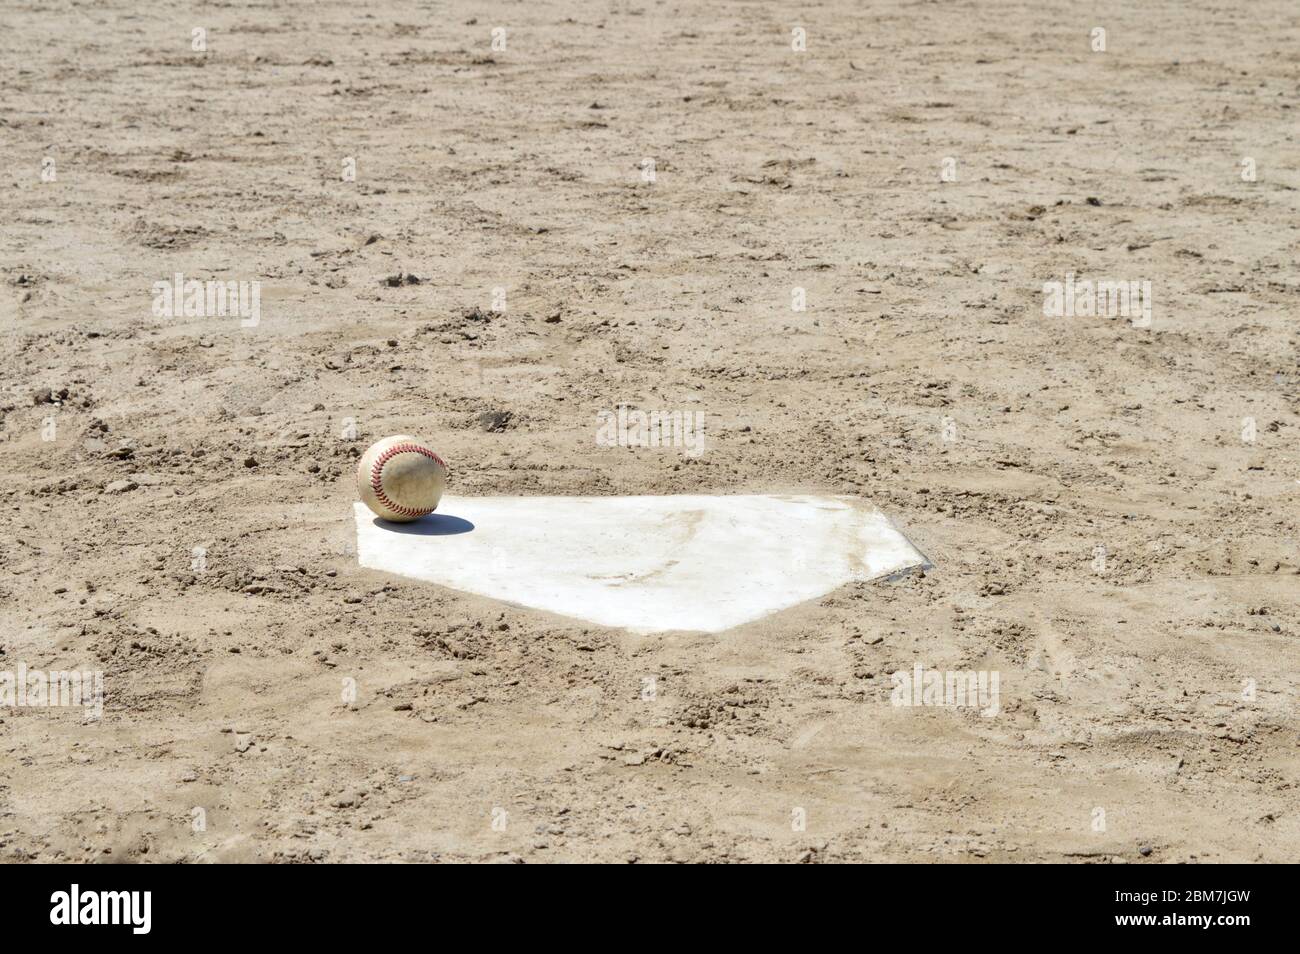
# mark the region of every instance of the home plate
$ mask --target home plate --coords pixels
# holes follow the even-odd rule
[[[355,505],[360,565],[606,626],[646,633],[670,630],[719,632],[820,596],[848,582],[873,579],[930,564],[890,521],[861,498],[842,496],[683,495],[619,497],[443,497],[438,512],[406,525],[379,520],[361,502]]]

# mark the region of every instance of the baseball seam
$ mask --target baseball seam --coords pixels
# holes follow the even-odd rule
[[[401,443],[388,448],[375,461],[371,470],[370,486],[380,503],[392,513],[403,516],[418,517],[432,513],[435,508],[411,508],[400,505],[390,499],[384,491],[382,483],[382,470],[387,461],[401,453],[416,453],[435,461],[446,473],[449,469],[445,462],[432,450],[413,443]]]

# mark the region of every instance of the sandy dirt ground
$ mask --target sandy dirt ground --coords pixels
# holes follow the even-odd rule
[[[980,2],[649,3],[107,3],[5,0],[1,14],[0,374],[0,670],[100,668],[107,696],[98,722],[69,707],[0,710],[0,858],[10,861],[771,861],[1075,862],[1290,861],[1300,855],[1297,315],[1300,311],[1299,10],[1295,4]],[[931,557],[930,572],[857,585],[721,635],[634,636],[358,568],[355,554],[352,468],[370,441],[400,431],[425,436],[451,463],[454,494],[847,493],[870,497]],[[707,452],[599,446],[597,412],[621,406],[706,413]],[[1001,712],[891,705],[891,673],[916,666],[1001,673]],[[1043,284],[1069,275],[1152,282],[1151,326],[1120,316],[1044,317]],[[260,322],[153,314],[154,283],[184,277],[261,282]]]

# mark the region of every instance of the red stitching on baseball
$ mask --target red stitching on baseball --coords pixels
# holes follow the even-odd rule
[[[382,487],[382,468],[387,461],[398,454],[410,452],[419,454],[433,460],[442,467],[444,471],[450,471],[444,460],[430,449],[411,443],[401,443],[387,449],[378,457],[372,467],[371,478],[371,488],[380,502],[393,513],[404,516],[419,517],[432,513],[435,508],[411,508],[398,505],[387,496]]]

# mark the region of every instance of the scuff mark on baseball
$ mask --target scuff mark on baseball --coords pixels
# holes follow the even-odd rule
[[[436,509],[445,488],[449,470],[443,459],[423,442],[411,435],[395,435],[380,439],[367,449],[358,463],[357,476],[358,493],[362,501],[378,516],[388,521],[409,522],[431,513]]]

